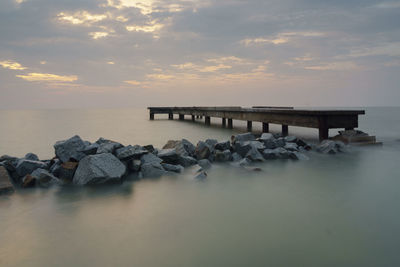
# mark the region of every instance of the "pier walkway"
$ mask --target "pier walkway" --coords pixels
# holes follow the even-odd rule
[[[150,114],[150,120],[154,120],[155,114],[168,114],[168,117],[171,121],[176,113],[180,120],[184,120],[185,115],[191,116],[192,121],[204,117],[206,125],[210,125],[210,117],[222,118],[222,127],[233,128],[233,120],[238,120],[247,121],[247,130],[252,131],[252,122],[261,122],[262,126],[263,132],[269,132],[269,123],[282,125],[282,135],[288,135],[288,126],[297,126],[302,127],[315,128],[319,130],[319,137],[320,141],[329,138],[329,129],[342,128],[347,130],[351,130],[358,127],[358,116],[365,114],[365,110],[317,110],[295,109],[291,107],[266,107],[260,106],[249,108],[243,108],[235,105],[231,107],[148,107]]]

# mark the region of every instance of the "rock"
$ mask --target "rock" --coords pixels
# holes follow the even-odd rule
[[[228,149],[227,149],[223,151],[217,150],[215,152],[215,161],[222,162],[226,162],[231,160],[232,154],[230,150]]]
[[[257,167],[243,166],[244,169],[248,171],[257,172],[261,172],[262,170],[261,168]]]
[[[264,140],[263,142],[266,149],[273,149],[277,148],[277,144],[275,139],[272,139],[268,140]]]
[[[234,143],[234,151],[242,157],[245,157],[249,151],[250,151],[252,147],[249,142],[239,142],[239,141]]]
[[[157,156],[153,155],[155,154],[150,153],[148,154],[146,154],[142,155],[140,159],[141,163],[141,164],[152,163],[152,162],[161,163],[163,160]]]
[[[274,149],[265,149],[262,154],[263,154],[264,159],[268,160],[273,159],[277,159],[278,157],[278,156]]]
[[[175,165],[164,163],[161,164],[163,168],[167,171],[178,173],[181,173],[184,169],[184,167],[180,165]]]
[[[263,143],[259,141],[247,141],[244,143],[248,143],[254,148],[261,151],[265,149],[265,147]]]
[[[185,167],[191,166],[197,164],[197,160],[194,158],[190,156],[179,156],[179,161],[178,159],[179,164]]]
[[[109,153],[104,153],[102,154],[90,155],[85,157],[80,161],[77,169],[73,178],[73,183],[79,185],[83,185],[100,184],[108,182],[120,182],[122,177],[126,173],[126,168],[124,164],[116,158],[113,154]]]
[[[16,167],[18,163],[19,159],[20,158],[12,157],[11,157],[7,155],[3,155],[1,161],[2,165],[11,173],[16,172]]]
[[[271,141],[275,139],[273,135],[270,133],[263,133],[259,139],[259,140],[263,142],[267,141]]]
[[[203,159],[201,160],[200,160],[196,163],[203,169],[207,169],[211,168],[211,162],[207,159]]]
[[[13,193],[15,191],[12,183],[11,182],[11,178],[8,173],[5,167],[4,166],[0,166],[0,195],[5,194]]]
[[[34,187],[36,183],[36,179],[32,176],[29,174],[28,174],[23,177],[21,186],[24,188]]]
[[[285,139],[281,137],[275,140],[274,141],[276,148],[280,147],[284,147],[286,143]]]
[[[162,176],[162,175],[166,174],[166,172],[160,163],[155,162],[151,162],[151,163],[142,164],[141,168],[141,172],[143,176],[143,178],[154,178]]]
[[[308,157],[302,153],[301,152],[293,151],[294,152],[290,152],[289,155],[290,158],[296,160],[309,160],[309,157]]]
[[[155,149],[153,145],[149,144],[151,145],[147,145],[143,146],[143,149],[147,150],[149,153],[153,153]]]
[[[205,159],[209,159],[211,154],[212,149],[211,148],[208,144],[202,141],[199,141],[196,148],[195,153],[197,160]]]
[[[255,137],[252,133],[248,132],[248,133],[239,134],[235,136],[232,136],[232,143],[240,142],[251,141],[255,141]]]
[[[178,140],[168,140],[166,144],[161,148],[164,149],[170,149],[175,148],[180,141]]]
[[[116,149],[115,154],[116,155],[118,159],[122,160],[139,159],[141,158],[141,156],[148,153],[149,152],[141,147],[142,146],[137,145],[133,146],[129,145],[128,146]]]
[[[197,173],[196,173],[194,178],[197,180],[205,180],[207,178],[207,174],[206,171],[203,170],[201,171]]]
[[[325,154],[336,154],[338,151],[337,145],[335,141],[329,140],[323,140],[317,147],[316,149],[318,153],[319,152]]]
[[[79,163],[75,162],[68,161],[70,162],[65,162],[61,164],[58,173],[59,171],[58,175],[53,174],[60,179],[67,182],[71,182],[72,181]]]
[[[176,149],[177,154],[181,156],[193,156],[195,152],[195,147],[192,143],[185,139],[180,140],[182,141],[174,140],[169,140],[166,145],[164,145],[163,149]]]
[[[229,141],[220,142],[216,143],[214,147],[217,150],[223,151],[226,150],[230,150],[230,141],[228,140]]]
[[[83,152],[86,155],[92,155],[96,154],[100,145],[96,143],[92,143],[94,144],[86,144],[84,148],[80,149],[79,152]]]
[[[277,158],[282,159],[288,159],[290,154],[287,150],[282,147],[278,147],[273,150]]]
[[[298,151],[298,145],[296,143],[292,143],[292,142],[290,143],[286,143],[284,147],[286,150],[291,151]]]
[[[110,142],[106,142],[100,143],[98,148],[96,152],[97,154],[108,153],[114,154],[116,150],[123,147],[122,144],[112,141],[108,141]]]
[[[142,162],[140,161],[142,160],[133,159],[128,162],[128,167],[131,171],[136,172],[138,172],[140,170]],[[144,154],[147,155],[151,155],[149,154]]]
[[[30,175],[36,179],[36,185],[40,186],[41,187],[49,187],[52,185],[61,184],[61,183],[58,178],[57,178],[46,170],[44,169],[37,169]]]
[[[235,161],[233,162],[238,161],[244,158],[241,156],[236,152],[235,151],[232,155],[232,161]]]
[[[69,139],[61,141],[56,142],[54,146],[56,156],[63,162],[66,162],[72,160],[78,161],[80,160],[87,155],[82,152],[79,151],[85,148],[85,144],[81,138],[77,135],[75,135]]]
[[[252,147],[248,152],[245,157],[250,160],[252,161],[256,161],[260,162],[264,161],[264,158],[262,154],[256,148],[256,146],[252,146]]]
[[[285,142],[290,143],[296,143],[297,139],[297,137],[295,136],[288,136],[284,137]]]
[[[300,147],[304,147],[308,145],[306,142],[301,139],[298,138],[296,142],[296,144]]]
[[[163,149],[159,151],[157,156],[162,159],[165,163],[174,164],[179,164],[179,160],[180,158],[178,154],[177,153],[175,148],[171,149]]]
[[[251,163],[251,161],[249,159],[245,158],[242,159],[242,160],[235,162],[231,163],[232,166],[239,167],[249,166]]]
[[[28,160],[23,158],[23,159],[18,160],[18,162],[16,168],[17,175],[20,177],[23,177],[27,175],[28,174],[30,174],[35,170],[39,168],[47,169],[47,164],[40,161],[38,161]]]
[[[28,160],[39,161],[39,158],[36,154],[32,153],[27,153],[24,158]]]
[[[211,152],[213,152],[215,147],[215,145],[219,142],[215,139],[208,139],[204,142],[207,144],[208,144],[211,149]]]

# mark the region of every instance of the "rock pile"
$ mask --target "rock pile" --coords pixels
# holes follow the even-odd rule
[[[151,145],[144,146],[136,145],[125,146],[120,143],[102,138],[93,143],[83,140],[77,135],[65,140],[56,142],[54,146],[56,156],[50,160],[40,160],[34,153],[29,153],[23,158],[17,158],[5,155],[0,157],[0,165],[5,167],[12,178],[14,184],[23,187],[49,187],[53,185],[90,185],[108,183],[119,183],[127,176],[133,174],[140,178],[158,177],[167,174],[180,173],[189,166],[197,166],[195,178],[204,180],[207,176],[206,170],[210,168],[212,162],[231,162],[231,165],[258,172],[261,169],[251,167],[252,163],[275,159],[308,160],[306,152],[313,148],[302,140],[294,136],[283,137],[279,135],[264,133],[257,138],[251,133],[245,133],[234,136],[229,140],[220,142],[213,139],[198,142],[196,146],[187,140],[171,140],[161,149],[155,148]],[[333,154],[346,151],[346,147],[341,141],[324,140],[316,149],[320,153]]]

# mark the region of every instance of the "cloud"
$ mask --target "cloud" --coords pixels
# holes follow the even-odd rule
[[[142,83],[138,81],[134,80],[125,80],[127,81],[123,81],[126,83],[137,86],[141,85]]]
[[[130,25],[126,26],[126,30],[129,31],[143,32],[150,33],[156,32],[163,28],[164,25],[155,21],[152,21],[148,24],[150,25]]]
[[[346,62],[332,62],[325,64],[322,65],[308,66],[304,68],[310,70],[329,71],[331,70],[336,71],[345,71],[357,69],[357,65],[353,62],[349,61],[344,61]]]
[[[265,37],[249,38],[241,40],[240,43],[245,46],[248,46],[262,44],[271,44],[278,45],[287,43],[293,39],[293,38],[300,37],[306,38],[309,37],[319,37],[324,36],[327,34],[320,32],[283,32],[285,33],[281,33],[274,37],[270,38]]]
[[[400,56],[400,42],[394,42],[392,43],[388,43],[370,47],[363,47],[351,50],[350,53],[350,57],[357,57],[378,56],[387,56],[396,57]]]
[[[87,11],[83,10],[82,11],[78,11],[71,14],[71,13],[64,12],[60,12],[57,16],[60,21],[70,23],[74,25],[85,25],[89,26],[93,24],[94,23],[101,21],[109,17],[105,14],[92,14]]]
[[[400,2],[396,1],[398,2],[382,2],[375,5],[373,5],[373,7],[378,8],[385,9],[400,8]]]
[[[52,74],[46,73],[29,73],[26,75],[17,75],[15,76],[31,82],[73,82],[77,80],[78,79],[76,75],[69,76],[65,76]]]
[[[106,37],[110,34],[107,32],[90,32],[89,34],[92,38],[96,40],[97,39]]]
[[[11,60],[8,60],[4,61],[0,61],[0,65],[4,68],[10,69],[13,70],[23,70],[27,69],[27,68],[23,66],[19,63]]]

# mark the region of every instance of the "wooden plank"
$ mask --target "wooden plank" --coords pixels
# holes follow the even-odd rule
[[[11,178],[10,178],[8,173],[5,167],[4,166],[0,166],[0,195],[14,192],[14,188],[11,182]]]

